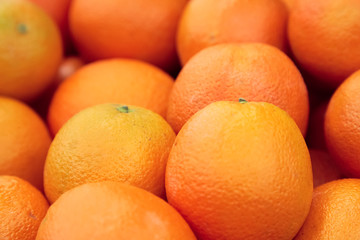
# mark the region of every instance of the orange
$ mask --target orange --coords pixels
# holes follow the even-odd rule
[[[25,0],[0,0],[0,70],[1,74],[0,87],[0,95],[5,95],[27,101],[35,98],[50,84],[55,74],[62,57],[62,47],[60,34],[55,24],[52,20],[43,10],[31,3]]]
[[[29,0],[31,1],[43,8],[52,18],[58,26],[61,32],[63,38],[63,42],[64,42],[67,48],[71,47],[70,46],[70,36],[68,26],[68,13],[71,1],[72,0],[50,0],[52,1],[46,0]]]
[[[167,160],[175,135],[171,128],[163,118],[149,110],[133,106],[127,106],[116,104],[104,104],[91,107],[82,111],[69,120],[58,133],[52,143],[47,156],[44,173],[44,186],[46,195],[50,202],[54,202],[64,192],[81,184],[109,180],[124,182],[143,188],[161,197],[165,195],[164,181],[165,167]]]
[[[263,44],[222,44],[205,49],[192,58],[184,67],[177,78],[170,96],[167,115],[167,120],[177,133],[188,119],[196,112],[212,102],[224,100],[232,101],[236,101],[240,96],[250,101],[262,101],[269,102],[278,106],[289,113],[298,125],[304,135],[307,128],[309,109],[308,93],[300,72],[289,58],[279,50],[274,47]]]
[[[156,65],[166,70],[174,70],[177,66],[177,59],[175,43],[175,37],[178,21],[183,8],[189,0],[154,0],[150,1],[146,0],[105,0],[101,1],[95,0],[73,0],[70,10],[69,17],[70,28],[77,48],[85,59],[93,61],[95,60],[118,57],[139,59]]]
[[[221,101],[213,103],[196,113],[184,126],[177,136],[168,161],[165,180],[168,202],[179,211],[192,228],[198,239],[225,239],[229,240],[245,239],[249,240],[274,239],[292,239],[301,227],[307,215],[310,208],[313,186],[311,164],[309,153],[299,128],[286,112],[271,104],[262,102],[252,102],[246,103],[242,99],[242,103]]]
[[[313,199],[310,212],[302,228],[295,239],[296,240],[307,240],[330,239],[338,240],[347,239],[358,239],[360,234],[360,179],[344,179],[331,182],[320,186],[314,190]]]
[[[342,176],[340,172],[337,168],[335,164],[328,153],[323,150],[315,149],[309,149],[309,151],[311,159],[313,172],[313,178],[314,188],[328,182],[335,180],[340,179]]]
[[[0,97],[0,175],[14,175],[22,178],[28,181],[36,187],[42,190],[43,186],[43,170],[47,152],[51,142],[51,139],[45,124],[37,114],[30,108],[24,104],[14,99],[4,97]]]
[[[323,101],[317,106],[310,111],[309,122],[308,130],[306,136],[306,140],[309,147],[314,148],[326,150],[326,144],[324,131],[324,127],[325,115],[328,104],[328,100],[324,101]]]
[[[26,181],[14,176],[7,176],[1,175],[0,178],[0,239],[5,240],[35,240],[39,226],[46,213],[49,206],[45,198],[39,191]]]
[[[40,116],[46,119],[47,114],[50,103],[53,96],[55,92],[58,87],[65,79],[69,77],[80,68],[84,65],[84,63],[82,59],[76,56],[69,56],[65,58],[64,58],[58,69],[57,73],[52,83],[42,95],[33,102],[32,102],[31,106],[40,114]]]
[[[347,177],[360,177],[360,164],[359,160],[360,150],[359,146],[360,142],[360,127],[359,123],[360,119],[360,70],[353,74],[347,79],[344,81],[331,98],[325,117],[325,138],[329,152],[339,167]]]
[[[180,214],[163,200],[146,191],[139,188],[116,182],[103,182],[97,183],[84,184],[69,191],[63,195],[50,207],[45,219],[40,226],[36,240],[90,240],[100,240],[104,239],[109,240],[127,239],[138,240],[168,239],[175,240],[194,240],[196,239],[191,230]]]
[[[288,30],[288,35],[292,51],[300,66],[306,71],[315,77],[315,80],[319,82],[323,88],[336,88],[346,78],[360,67],[360,1],[356,0],[302,0],[296,2],[292,9],[289,19]]]
[[[87,65],[80,69],[63,83],[57,90],[51,102],[48,117],[48,123],[53,134],[56,134],[63,124],[75,114],[85,108],[98,104],[111,102],[116,103],[130,104],[147,108],[165,117],[167,108],[168,100],[173,84],[173,79],[168,75],[156,67],[141,61],[124,59],[112,59],[110,60],[103,60]]]
[[[182,15],[177,33],[177,49],[183,66],[193,56],[201,50],[207,47],[221,43],[244,42],[257,42],[266,43],[277,47],[283,50],[286,48],[286,36],[287,10],[284,4],[279,0],[198,0],[194,1],[190,1],[186,7]]]

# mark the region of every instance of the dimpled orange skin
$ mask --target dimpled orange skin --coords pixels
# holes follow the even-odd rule
[[[335,164],[328,153],[326,151],[317,149],[309,149],[312,164],[314,188],[319,186],[325,183],[335,180],[340,179],[342,176],[340,171]]]
[[[0,70],[1,74],[0,85],[0,95],[5,95],[27,101],[33,100],[51,83],[59,65],[62,57],[62,46],[60,34],[55,24],[52,20],[44,11],[34,4],[24,0],[2,0],[0,3],[0,17],[1,21],[0,36]]]
[[[17,100],[5,97],[0,97],[0,175],[14,175],[22,178],[28,181],[36,187],[42,190],[43,186],[43,170],[47,152],[51,143],[51,139],[45,124],[39,116],[28,106]]]
[[[69,19],[70,29],[76,46],[78,50],[85,59],[90,60],[95,60],[118,57],[138,59],[149,62],[166,70],[172,70],[177,67],[178,63],[176,51],[175,40],[176,31],[180,15],[188,0],[134,0],[130,1],[126,0],[73,0],[70,10]]]
[[[259,103],[217,102],[209,105],[195,114],[184,126],[177,136],[167,164],[165,181],[168,202],[178,210],[189,224],[199,239],[225,239],[229,240],[236,239],[291,239],[298,232],[306,217],[310,207],[313,187],[310,157],[304,140],[301,133],[293,120],[283,110],[269,103]]]
[[[319,0],[315,1],[311,0],[302,0],[296,2],[292,9],[289,19],[288,28],[288,35],[290,44],[295,58],[302,68],[314,76],[318,82],[322,84],[323,87],[336,89],[346,78],[360,67],[360,1],[356,0]]]
[[[267,44],[222,44],[205,49],[192,58],[184,67],[177,78],[171,93],[168,106],[167,120],[177,133],[188,119],[196,112],[212,102],[224,100],[231,101],[237,101],[240,96],[250,101],[260,101],[269,102],[283,109],[288,112],[298,125],[302,133],[306,133],[309,111],[309,103],[307,89],[300,73],[292,61],[282,52],[274,47],[268,45]]]
[[[164,183],[165,167],[171,147],[175,138],[175,133],[163,118],[149,110],[133,106],[128,106],[130,112],[123,112],[122,105],[116,104],[104,104],[91,107],[80,112],[67,122],[58,133],[52,143],[47,156],[44,173],[44,186],[46,195],[50,202],[54,202],[64,192],[81,184],[109,180],[124,182],[143,188],[159,196],[164,197],[165,193]]]
[[[39,190],[38,190],[26,181],[14,176],[9,176],[1,175],[0,178],[0,239],[9,240],[35,240],[38,228],[47,211],[49,206],[45,198]]]
[[[126,239],[141,240],[151,240],[155,239],[172,240],[195,240],[195,237],[188,225],[181,216],[169,205],[165,201],[146,191],[132,186],[116,182],[102,182],[96,183],[85,184],[67,192],[63,195],[50,207],[45,219],[41,225],[36,240],[101,240],[105,239],[110,240]]]
[[[193,56],[198,52],[207,47],[222,43],[243,42],[260,42],[269,44],[285,50],[286,42],[286,36],[287,10],[284,4],[279,0],[254,0],[250,1],[246,0],[198,0],[194,1],[190,1],[186,7],[182,15],[177,33],[177,48],[179,56],[183,65]]]
[[[334,240],[351,239],[358,239],[360,235],[360,179],[343,179],[341,180],[333,181],[320,186],[314,189],[313,200],[309,214],[302,228],[299,232],[294,240],[311,240],[330,239]]]
[[[170,92],[173,86],[173,78],[158,68],[154,66],[141,61],[124,59],[112,59],[99,61],[85,66],[79,70],[69,78],[64,81],[56,91],[49,108],[48,121],[51,132],[55,135],[62,125],[75,114],[84,108],[99,104],[111,102],[116,103],[130,104],[147,108],[165,117]]]
[[[358,99],[360,99],[360,70],[359,70],[346,79],[336,91],[331,98],[325,117],[325,139],[329,152],[339,167],[347,177],[360,177],[360,162],[359,160],[360,150],[359,146],[360,142],[360,127],[359,123],[360,117],[360,103]]]

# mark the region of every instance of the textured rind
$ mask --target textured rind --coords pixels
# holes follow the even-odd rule
[[[287,46],[286,33],[286,26],[288,14],[285,5],[279,0],[198,0],[194,1],[190,1],[184,10],[182,14],[177,32],[177,50],[183,66],[198,52],[207,47],[223,43],[247,43],[254,42],[265,43],[276,47],[282,50],[286,50]]]
[[[49,206],[44,196],[37,189],[27,182],[17,177],[2,175],[0,178],[0,239],[9,240],[34,240],[39,226],[46,213]]]
[[[302,228],[299,232],[294,240],[311,240],[334,239],[359,239],[360,235],[360,179],[344,179],[327,183],[316,188],[315,187],[311,208],[309,214]]]
[[[28,181],[39,189],[43,189],[43,170],[47,152],[51,143],[51,139],[46,126],[42,119],[28,106],[17,100],[10,98],[0,96],[0,153],[0,175],[15,175]]]
[[[85,184],[69,191],[62,195],[50,208],[39,230],[36,240],[101,240],[105,239],[110,240],[126,239],[143,240],[194,240],[196,239],[191,230],[180,214],[175,211],[171,206],[161,199],[146,191],[132,186],[116,182],[103,182],[97,183]]]
[[[109,59],[92,63],[85,66],[80,69],[62,83],[56,91],[50,105],[48,117],[48,122],[51,130],[54,135],[68,119],[80,111],[91,106],[111,102],[134,105],[147,108],[163,116],[166,114],[168,100],[173,84],[173,78],[158,68],[154,66],[144,62],[131,59]]]
[[[296,60],[303,69],[315,77],[315,81],[323,88],[330,88],[334,89],[340,85],[350,74],[359,69],[360,63],[360,2],[357,0],[319,0],[315,1],[311,0],[302,0],[295,3],[289,16],[288,31],[288,37],[292,51]]]
[[[340,169],[341,169],[346,176],[351,177],[360,177],[360,165],[359,158],[360,150],[359,146],[360,142],[360,105],[358,99],[360,99],[360,71],[357,71],[342,83],[333,95],[328,106],[325,117],[325,138],[328,150]]]
[[[167,120],[173,128],[175,132],[178,132],[188,119],[196,112],[212,102],[219,101],[236,101],[240,98],[244,98],[250,101],[256,101],[269,102],[279,107],[288,112],[298,125],[304,136],[308,125],[309,106],[308,93],[303,78],[293,62],[282,52],[274,47],[264,44],[254,44],[222,44],[204,49],[191,59],[184,67],[176,79],[174,86],[170,95],[167,114]]]
[[[61,194],[70,189],[84,183],[95,182],[110,180],[129,183],[147,190],[159,196],[165,196],[164,175],[166,162],[175,137],[174,132],[162,117],[146,109],[128,105],[129,113],[123,113],[116,109],[122,104],[101,104],[84,110],[77,114],[66,123],[53,140],[46,160],[44,174],[44,182],[45,192],[50,202],[54,202]]]
[[[184,216],[199,239],[292,239],[300,228],[310,208],[312,192],[312,174],[310,158],[305,142],[297,126],[287,113],[271,104],[250,102],[243,104],[235,102],[217,102],[209,105],[197,113],[187,122],[179,133],[170,154],[166,170],[166,188],[168,201],[173,206]]]

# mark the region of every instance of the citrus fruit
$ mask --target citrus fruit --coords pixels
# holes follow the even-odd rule
[[[221,101],[213,103],[199,111],[186,123],[177,136],[170,154],[166,170],[165,184],[168,202],[178,210],[189,224],[199,239],[248,239],[292,239],[301,227],[307,215],[310,208],[313,186],[311,164],[309,153],[302,135],[296,124],[286,112],[271,104],[262,102],[247,102],[242,100],[242,103]]]
[[[344,179],[327,183],[318,187],[314,191],[311,208],[308,216],[303,226],[294,240],[300,240],[335,239],[358,239],[360,232],[360,179]]]
[[[332,96],[325,115],[325,138],[328,150],[334,160],[346,176],[351,177],[360,177],[360,164],[359,160],[360,150],[359,146],[360,142],[360,127],[359,123],[360,119],[360,70],[359,70],[345,80]]]
[[[62,47],[61,38],[57,27],[50,17],[41,9],[34,4],[25,0],[0,0],[0,70],[1,74],[0,87],[0,95],[5,95],[27,101],[31,100],[38,96],[51,82],[56,73],[57,68],[60,63],[62,56]]]
[[[133,106],[128,106],[117,104],[104,104],[91,107],[82,111],[69,120],[61,129],[52,142],[46,160],[44,175],[44,186],[46,195],[50,202],[54,202],[64,192],[81,184],[109,180],[124,182],[143,188],[161,197],[165,196],[164,180],[165,168],[169,152],[175,138],[174,132],[163,118],[149,110]]]
[[[85,66],[80,69],[63,83],[59,87],[56,91],[49,108],[48,121],[51,131],[54,135],[60,129],[63,124],[75,114],[83,109],[94,105],[111,102],[116,103],[130,104],[147,108],[165,117],[167,108],[168,100],[173,84],[173,79],[167,74],[158,68],[149,64],[137,60],[121,59],[111,59],[95,62]]]
[[[176,28],[183,8],[188,1],[186,0],[155,0],[151,1],[145,0],[106,0],[102,1],[94,0],[73,0],[70,10],[69,19],[70,28],[76,47],[84,58],[91,61],[101,59],[118,57],[139,59],[151,63],[169,71],[177,67],[177,59],[175,41]]]
[[[0,239],[5,240],[35,240],[38,228],[48,209],[48,204],[46,200],[39,190],[38,190],[26,181],[14,176],[10,176],[0,175]]]
[[[293,7],[289,18],[288,29],[288,34],[290,45],[296,60],[304,70],[315,77],[314,80],[319,82],[323,88],[335,88],[351,74],[360,68],[360,5],[360,1],[356,0],[302,0],[296,2]]]
[[[311,159],[313,172],[313,178],[314,188],[328,182],[335,180],[340,179],[342,176],[340,172],[337,168],[335,164],[328,153],[326,151],[317,149],[309,149],[309,151]]]
[[[44,9],[52,18],[58,26],[61,32],[64,44],[69,50],[71,44],[70,39],[70,35],[68,25],[68,13],[71,2],[71,0],[50,0],[52,1],[46,0],[29,0],[36,4]]]
[[[43,170],[47,152],[51,142],[51,139],[45,124],[41,119],[31,108],[17,100],[0,96],[0,175],[15,175],[28,181],[36,187],[42,190],[43,186]]]
[[[100,240],[104,239],[111,240],[122,239],[145,240],[166,239],[177,240],[194,240],[196,239],[191,230],[180,214],[163,200],[148,192],[139,188],[117,182],[102,182],[96,183],[85,184],[68,191],[64,194],[50,207],[45,219],[40,226],[36,240],[58,240],[62,239],[71,240]]]
[[[221,43],[246,42],[258,42],[270,44],[284,50],[286,46],[286,36],[287,10],[284,4],[279,0],[254,0],[250,1],[246,0],[198,0],[194,1],[190,1],[182,14],[177,33],[177,49],[183,66],[194,54],[207,47]]]
[[[308,94],[305,84],[299,71],[290,59],[282,52],[274,47],[268,45],[255,43],[253,44],[222,44],[210,47],[203,50],[193,57],[184,67],[177,78],[170,95],[167,116],[167,120],[177,133],[188,119],[196,112],[212,102],[224,100],[232,101],[236,101],[240,96],[250,101],[260,101],[269,102],[279,107],[288,112],[298,125],[304,135],[307,127],[309,109]]]

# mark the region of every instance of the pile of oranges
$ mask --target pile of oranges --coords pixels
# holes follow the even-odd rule
[[[123,239],[146,240],[277,240],[360,239],[360,80],[360,0],[75,0],[0,0],[0,240],[113,240]]]

